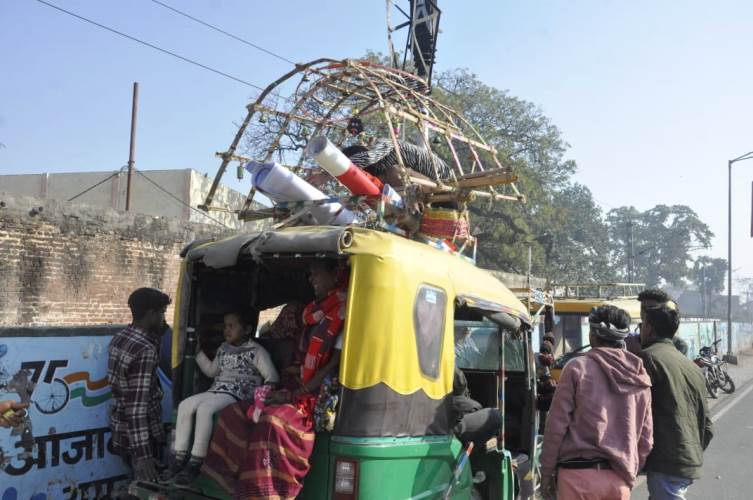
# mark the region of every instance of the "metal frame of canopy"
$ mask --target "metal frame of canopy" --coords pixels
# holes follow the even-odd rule
[[[251,159],[239,153],[237,149],[254,119],[265,123],[270,115],[280,120],[277,130],[273,131],[263,156],[263,161],[270,161],[289,136],[293,127],[306,137],[325,135],[339,146],[348,138],[347,123],[352,118],[375,120],[380,130],[384,130],[395,151],[399,171],[404,187],[418,186],[425,202],[453,200],[463,204],[482,199],[490,201],[503,200],[524,202],[525,198],[514,185],[517,178],[511,166],[502,163],[494,146],[487,143],[476,128],[461,114],[431,97],[425,81],[411,73],[361,60],[338,60],[322,58],[297,66],[273,82],[247,108],[247,113],[227,150],[216,153],[221,162],[205,201],[199,208],[208,211],[228,211],[227,207],[213,205],[218,187],[231,162],[245,162]],[[431,159],[435,176],[430,182],[412,177],[403,160],[398,143],[408,128],[414,131]],[[307,171],[307,157],[299,146],[286,158],[285,165],[296,172]],[[450,168],[448,177],[440,177],[432,146],[444,146]],[[255,191],[252,187],[241,210],[235,210],[240,216],[249,214]],[[278,94],[284,84],[296,83],[295,90],[289,98]]]

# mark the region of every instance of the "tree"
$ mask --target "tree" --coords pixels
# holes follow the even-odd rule
[[[589,188],[571,181],[577,165],[565,156],[569,147],[558,128],[534,104],[487,85],[466,69],[455,69],[438,74],[432,97],[460,112],[498,152],[502,164],[513,166],[518,177],[517,185],[527,199],[527,203],[500,202],[490,205],[479,203],[472,205],[472,226],[480,241],[477,256],[479,266],[521,273],[527,272],[529,245],[532,253],[533,273],[557,281],[602,281],[611,279],[607,230],[601,210],[595,203]],[[262,160],[271,148],[274,152],[274,159],[284,163],[300,154],[308,140],[308,128],[297,126],[286,130],[278,140],[278,135],[285,122],[279,115],[266,114],[263,120],[255,120],[246,131],[243,153]],[[310,116],[325,117],[328,107],[321,103],[333,101],[325,95],[321,100],[313,100],[300,112]],[[385,137],[387,133],[369,116],[362,121],[368,136]],[[439,144],[431,148],[446,160],[452,156],[446,145]],[[356,110],[345,109],[329,119],[347,120]],[[369,52],[366,58],[374,62],[387,63],[385,56]],[[460,144],[457,148],[458,157],[468,157]],[[279,101],[280,109],[290,109],[290,103]],[[480,154],[485,165],[490,165],[483,150]],[[409,140],[417,143],[421,141],[408,135]],[[303,165],[311,163],[304,157]]]
[[[554,235],[554,244],[549,255],[550,266],[549,275],[555,282],[598,282],[613,281],[613,271],[609,261],[608,231],[606,225],[603,221],[601,208],[596,204],[589,189],[585,186],[576,183],[567,185],[564,189],[554,192],[552,207],[553,212],[550,227]]]
[[[653,286],[665,283],[683,284],[691,275],[689,264],[692,260],[689,251],[701,248],[709,248],[713,234],[709,227],[699,219],[697,215],[690,207],[683,205],[659,205],[642,213],[633,207],[622,207],[608,211],[607,222],[609,228],[610,256],[617,275],[624,279],[627,273],[623,271],[626,267],[629,244],[628,228],[632,224],[632,232],[635,267],[635,280]]]
[[[750,298],[753,297],[753,278],[749,277],[744,278],[736,279],[739,285],[743,289],[739,292],[741,295],[741,304],[739,309],[737,312],[737,320],[742,321],[753,323],[753,303]],[[745,293],[745,302],[742,301],[742,293]]]
[[[478,254],[479,266],[521,273],[527,272],[527,256],[529,244],[532,251],[533,273],[557,281],[604,281],[611,276],[606,238],[607,228],[602,219],[601,209],[596,205],[588,187],[571,182],[576,168],[575,162],[564,158],[569,146],[563,139],[560,131],[534,104],[510,95],[505,91],[485,85],[473,73],[461,69],[443,72],[438,76],[434,96],[462,113],[488,142],[500,152],[501,161],[514,167],[519,178],[518,185],[527,198],[527,204],[500,203],[490,206],[472,206],[472,224],[480,233]]]
[[[694,264],[692,273],[693,281],[697,287],[702,299],[703,316],[708,318],[711,301],[710,299],[712,295],[719,293],[723,290],[725,285],[724,281],[726,276],[727,268],[727,263],[726,259],[720,258],[713,258],[706,256],[702,256],[697,258]]]

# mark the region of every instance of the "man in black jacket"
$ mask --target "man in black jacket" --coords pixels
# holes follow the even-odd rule
[[[647,473],[647,483],[651,500],[684,499],[688,487],[701,476],[703,453],[712,438],[712,426],[706,402],[706,388],[702,374],[698,367],[675,347],[672,340],[679,327],[680,315],[676,304],[663,290],[649,289],[640,293],[638,299],[641,303],[641,345],[643,349],[639,354],[652,383],[652,410],[654,429],[654,447],[649,455],[644,469]]]
[[[476,446],[481,446],[488,440],[499,433],[502,421],[501,414],[496,408],[483,408],[481,404],[470,397],[465,376],[462,371],[456,367],[454,375],[453,392],[453,411],[455,420],[453,432],[463,444],[473,441]]]

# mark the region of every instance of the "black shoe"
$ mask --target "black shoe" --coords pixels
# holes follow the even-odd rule
[[[188,486],[199,476],[202,465],[202,461],[191,459],[188,462],[182,470],[174,479],[174,484],[177,486]]]
[[[185,468],[190,457],[186,454],[185,456],[175,456],[169,466],[160,474],[159,479],[160,483],[168,483]]]

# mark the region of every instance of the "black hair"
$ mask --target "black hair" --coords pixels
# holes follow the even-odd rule
[[[593,308],[589,315],[589,323],[604,323],[608,326],[612,326],[621,330],[629,327],[631,319],[630,315],[624,310],[612,305],[604,305]]]
[[[659,303],[665,303],[673,300],[665,291],[658,288],[648,288],[639,293],[638,298],[639,302],[648,301],[655,301]]]
[[[673,338],[679,327],[680,321],[679,311],[675,308],[671,308],[665,303],[652,306],[644,306],[643,310],[646,322],[651,326],[656,336],[669,339]]]
[[[157,289],[145,287],[136,290],[131,293],[128,299],[128,305],[134,321],[139,321],[151,310],[159,310],[167,306],[172,302],[168,295]]]
[[[589,322],[598,324],[603,323],[608,327],[613,327],[619,330],[623,330],[629,327],[631,319],[630,315],[624,310],[612,305],[603,305],[598,307],[593,308],[589,315]],[[625,344],[623,340],[613,340],[594,336],[592,343],[593,347],[601,347],[599,346],[618,348],[623,348]]]
[[[251,326],[254,331],[258,323],[258,311],[254,310],[250,310],[247,308],[234,308],[226,311],[223,316],[231,315],[235,315],[239,320],[242,326],[246,327]]]

